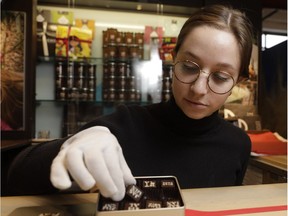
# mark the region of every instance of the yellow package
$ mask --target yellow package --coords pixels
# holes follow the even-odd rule
[[[94,40],[95,30],[95,22],[94,20],[84,19],[75,19],[75,26],[80,28],[83,29],[90,29],[92,32],[92,37]]]
[[[63,26],[57,26],[56,37],[56,41],[55,52],[56,56],[70,57],[74,58],[83,57],[91,57],[92,34],[92,31],[89,29],[82,29],[77,27]]]

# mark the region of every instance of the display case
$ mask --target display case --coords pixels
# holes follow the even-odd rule
[[[37,41],[38,59],[36,70],[36,117],[35,138],[58,138],[74,133],[81,126],[95,117],[113,112],[119,103],[143,105],[168,100],[171,96],[171,80],[173,59],[171,52],[175,44],[179,32],[182,26],[192,12],[203,6],[203,2],[194,2],[188,7],[182,3],[171,5],[171,3],[156,4],[152,2],[139,3],[130,1],[100,1],[89,3],[85,1],[77,2],[65,2],[50,0],[39,0],[37,8],[37,33],[38,37]],[[244,103],[255,106],[257,99],[257,76],[246,85],[253,90],[252,95]],[[253,69],[258,73],[258,39],[256,35],[254,54],[257,58],[253,59]],[[75,27],[82,29],[84,33],[87,29],[92,31],[90,36],[78,39]],[[255,14],[250,12],[256,10],[260,15],[256,2],[250,5],[246,5],[248,13],[255,18]],[[243,99],[239,99],[236,103],[242,104]],[[76,38],[76,42],[73,47],[71,42]],[[83,52],[88,49],[88,54]]]
[[[58,138],[74,133],[85,123],[98,116],[111,113],[119,103],[144,105],[170,99],[171,93],[172,57],[171,51],[175,45],[177,35],[187,16],[177,16],[129,12],[129,16],[124,12],[115,10],[111,11],[95,9],[86,9],[49,6],[37,4],[37,41],[38,59],[36,69],[36,119],[35,138]],[[79,46],[72,47],[72,37],[76,38],[76,34],[72,32],[83,28],[90,21],[91,39],[78,39]],[[85,56],[80,53],[84,50],[83,43],[89,43],[89,54]],[[65,24],[61,23],[61,18],[66,20]],[[76,49],[81,50],[76,55]],[[113,18],[118,16],[119,20]],[[74,53],[70,52],[73,48]]]

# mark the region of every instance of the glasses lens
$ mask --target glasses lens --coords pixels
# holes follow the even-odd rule
[[[198,78],[200,71],[200,69],[198,65],[192,62],[188,61],[185,61],[181,62],[177,62],[174,67],[174,70],[176,78],[180,81],[184,83],[192,83]]]
[[[232,89],[234,85],[234,81],[233,77],[229,74],[224,72],[214,72],[209,75],[208,82],[209,88],[214,92],[219,94],[223,94],[228,92]]]

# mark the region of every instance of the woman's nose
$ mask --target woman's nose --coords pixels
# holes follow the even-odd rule
[[[209,88],[207,84],[208,82],[208,78],[206,74],[202,73],[201,72],[199,76],[191,85],[191,91],[192,91],[197,94],[201,94],[203,95],[208,93]]]

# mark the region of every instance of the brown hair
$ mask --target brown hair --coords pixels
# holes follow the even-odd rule
[[[240,49],[241,63],[239,77],[244,78],[249,78],[249,71],[248,69],[250,61],[252,49],[253,37],[253,32],[251,23],[244,13],[240,11],[229,6],[219,5],[211,5],[207,6],[196,12],[185,22],[179,34],[176,46],[174,50],[175,56],[176,56],[183,42],[192,29],[196,27],[205,25],[211,27],[221,30],[229,31],[234,35],[239,44]]]

